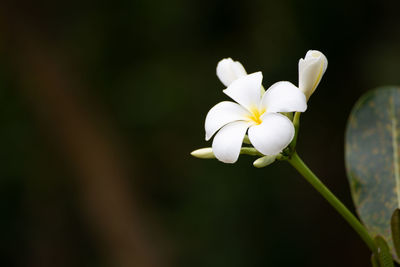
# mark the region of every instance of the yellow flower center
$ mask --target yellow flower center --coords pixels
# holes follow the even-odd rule
[[[262,122],[261,117],[266,111],[266,109],[265,108],[261,109],[261,110],[256,107],[252,107],[250,110],[252,114],[253,115],[249,115],[248,117],[251,121],[255,122],[256,125],[260,125]]]

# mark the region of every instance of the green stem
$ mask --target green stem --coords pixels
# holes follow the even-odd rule
[[[240,153],[241,154],[245,154],[255,156],[264,156],[264,155],[255,149],[256,148],[250,147],[242,147]]]
[[[359,235],[373,253],[377,251],[376,246],[373,240],[365,228],[360,222],[344,205],[318,178],[306,165],[301,159],[295,151],[288,160],[288,161],[312,186],[334,207],[351,226]]]
[[[300,123],[300,118],[301,112],[296,112],[293,119],[293,123],[295,130],[295,134],[293,139],[290,145],[289,145],[292,150],[294,150],[296,146],[297,142],[298,135],[299,131]]]

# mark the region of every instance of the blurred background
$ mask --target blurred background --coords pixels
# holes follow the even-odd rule
[[[96,1],[5,1],[0,4],[0,240],[0,266],[55,266],[176,267],[349,266],[369,266],[370,253],[364,243],[337,213],[286,162],[278,162],[263,169],[252,168],[253,157],[243,156],[233,165],[189,157],[191,150],[211,145],[204,140],[204,120],[209,108],[227,98],[222,92],[224,88],[215,75],[216,64],[221,58],[230,57],[241,62],[249,73],[262,70],[266,87],[279,80],[288,80],[297,85],[297,62],[310,49],[320,50],[328,57],[328,69],[302,118],[298,152],[329,188],[354,212],[344,167],[343,142],[347,117],[355,101],[368,90],[381,85],[400,85],[400,26],[398,1],[300,1],[292,0],[270,1],[190,1],[178,0],[160,1],[134,0]]]

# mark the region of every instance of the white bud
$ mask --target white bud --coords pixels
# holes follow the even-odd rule
[[[253,162],[253,166],[257,168],[262,168],[267,166],[273,163],[276,159],[277,155],[269,155],[259,158]]]
[[[215,156],[212,150],[212,148],[208,147],[210,148],[203,148],[195,150],[196,151],[191,152],[191,155],[198,158],[206,159],[210,159],[215,158]]]
[[[230,58],[225,58],[220,61],[217,65],[216,73],[221,82],[227,87],[235,80],[243,76],[247,75],[246,71],[241,63],[237,61],[234,61]]]
[[[327,68],[328,63],[327,59],[324,54],[316,50],[309,50],[306,55],[304,59],[302,57],[299,61],[298,67],[299,69],[299,89],[306,95],[307,101],[311,95],[312,95],[319,83]]]

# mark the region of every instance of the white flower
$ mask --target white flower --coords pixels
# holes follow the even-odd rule
[[[246,71],[241,63],[237,61],[234,61],[230,58],[225,58],[220,61],[217,65],[216,73],[218,77],[223,84],[228,87],[233,81],[243,76],[247,75]]]
[[[208,112],[205,123],[206,139],[207,141],[218,131],[214,138],[212,145],[212,150],[216,158],[225,163],[234,163],[238,158],[244,137],[247,131],[250,140],[255,149],[265,155],[275,155],[281,152],[292,141],[294,134],[294,127],[291,121],[285,116],[277,112],[293,112],[295,111],[304,112],[307,107],[305,95],[295,86],[289,82],[278,82],[274,84],[262,95],[261,91],[262,75],[261,71],[252,74],[244,76],[232,82],[228,88],[222,91],[238,103],[224,101],[217,104]]]
[[[316,50],[309,50],[306,54],[305,59],[301,58],[298,65],[299,71],[299,89],[306,95],[307,101],[315,90],[327,68],[328,63],[327,59],[324,54]]]

